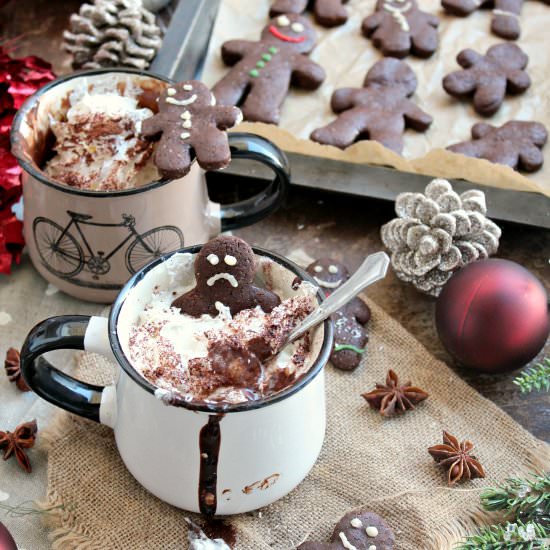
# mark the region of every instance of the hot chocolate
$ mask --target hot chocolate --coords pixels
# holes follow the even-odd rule
[[[50,127],[56,139],[54,149],[55,155],[45,164],[44,171],[50,178],[73,187],[105,191],[116,190],[137,186],[159,179],[158,172],[152,161],[153,143],[140,137],[142,121],[154,115],[150,109],[139,107],[136,97],[118,95],[114,90],[101,93],[81,93],[77,90],[68,96],[69,109],[60,119],[50,114],[51,122]]]
[[[184,313],[171,305],[175,297],[187,292],[197,284],[193,271],[195,256],[188,254],[176,254],[162,265],[171,275],[154,288],[152,295],[141,311],[130,332],[128,347],[131,361],[135,369],[157,388],[156,396],[168,402],[176,398],[191,402],[233,404],[265,398],[293,384],[311,365],[311,342],[308,335],[279,350],[290,331],[314,309],[316,302],[316,287],[304,281],[297,288],[291,289],[291,279],[281,285],[280,278],[291,278],[283,267],[264,257],[256,259],[256,284],[260,281],[272,291],[286,286],[279,305],[265,313],[260,304],[232,315],[229,308],[220,301],[216,301],[216,313],[193,316]]]

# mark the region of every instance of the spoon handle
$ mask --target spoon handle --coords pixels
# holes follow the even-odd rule
[[[388,255],[383,252],[378,252],[368,256],[354,274],[341,286],[322,302],[318,308],[314,311],[298,326],[294,330],[288,337],[287,342],[291,342],[302,336],[306,332],[323,321],[347,303],[364,289],[364,288],[385,277],[390,261]]]

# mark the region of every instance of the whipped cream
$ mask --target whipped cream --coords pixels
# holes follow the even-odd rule
[[[101,90],[91,93],[73,93],[68,97],[69,107],[66,113],[50,113],[50,127],[56,139],[54,150],[56,155],[47,162],[44,168],[45,173],[54,180],[79,188],[108,191],[125,189],[142,185],[159,179],[159,174],[152,161],[154,144],[139,137],[142,121],[154,115],[150,109],[139,107],[135,97],[121,95],[112,90]]]

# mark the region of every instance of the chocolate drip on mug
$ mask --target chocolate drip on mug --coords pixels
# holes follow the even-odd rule
[[[221,432],[219,424],[224,415],[210,415],[208,419],[208,423],[201,429],[199,438],[200,458],[199,489],[199,506],[201,513],[210,516],[215,515],[217,507],[217,470],[219,453],[221,441]]]

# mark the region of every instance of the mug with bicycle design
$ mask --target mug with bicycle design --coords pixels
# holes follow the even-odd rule
[[[80,299],[97,302],[111,302],[128,279],[145,265],[165,254],[186,246],[202,243],[222,231],[254,223],[275,210],[281,203],[290,178],[286,157],[275,145],[259,136],[236,132],[228,134],[232,158],[259,161],[274,172],[274,181],[254,197],[228,205],[221,205],[210,200],[207,191],[204,171],[194,162],[189,173],[181,179],[155,181],[145,185],[117,191],[98,191],[71,187],[48,178],[41,170],[52,138],[48,115],[53,106],[59,105],[75,86],[102,87],[116,79],[131,82],[144,90],[144,96],[159,92],[169,84],[169,80],[146,73],[129,69],[106,69],[81,72],[57,79],[37,92],[20,109],[12,126],[12,149],[23,169],[24,211],[24,233],[31,260],[35,267],[44,278],[61,290]]]

